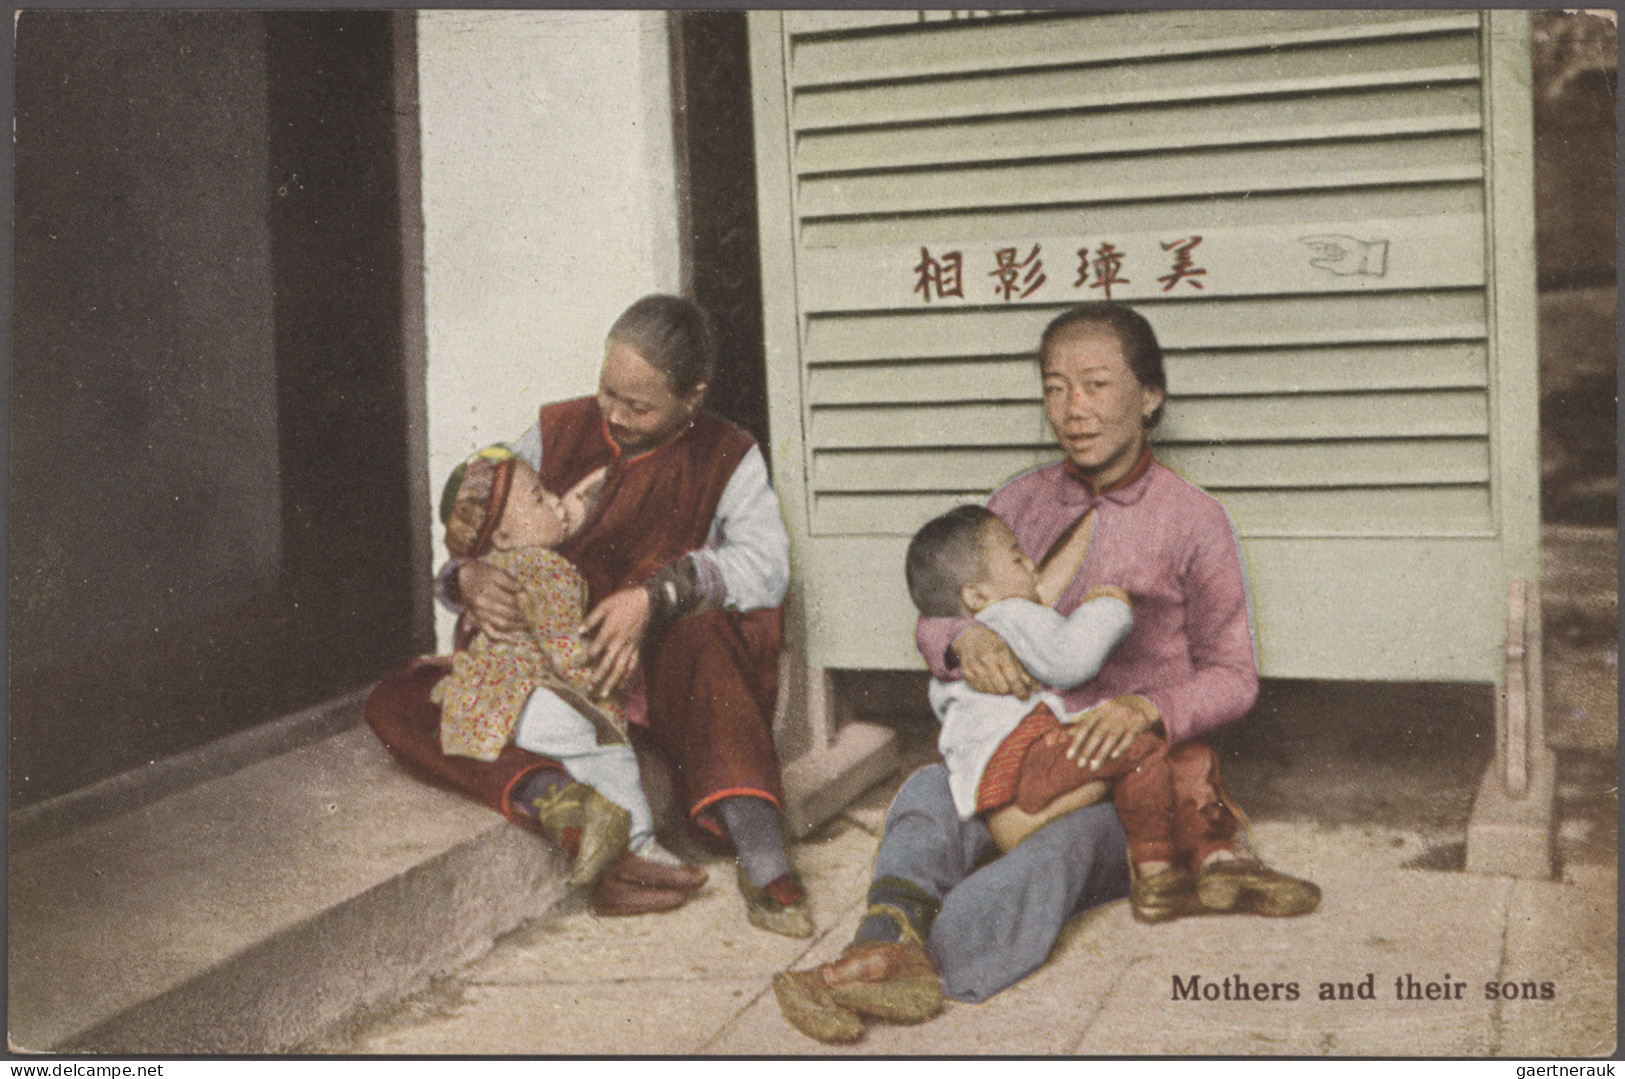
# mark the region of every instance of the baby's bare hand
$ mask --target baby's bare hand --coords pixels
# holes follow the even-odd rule
[[[524,593],[523,586],[511,575],[482,561],[475,560],[463,564],[457,572],[458,590],[466,609],[481,632],[493,637],[516,641],[523,639],[528,629],[522,617],[521,600]]]

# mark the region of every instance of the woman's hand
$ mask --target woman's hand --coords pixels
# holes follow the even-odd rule
[[[967,684],[976,691],[997,695],[1012,695],[1024,700],[1037,690],[1037,683],[1022,665],[1006,642],[987,626],[977,624],[968,628],[955,639],[952,646]]]
[[[651,606],[648,594],[641,586],[617,591],[596,605],[583,622],[580,631],[588,640],[586,656],[593,692],[601,698],[612,696],[628,685],[637,666],[641,644],[650,622]]]
[[[1109,700],[1083,714],[1073,726],[1067,757],[1076,761],[1080,767],[1097,768],[1126,751],[1137,737],[1160,721],[1160,713],[1147,699],[1137,696],[1126,696]]]
[[[521,602],[523,587],[513,576],[483,561],[471,560],[459,567],[457,574],[457,587],[463,605],[481,632],[490,637],[517,643],[524,640],[528,629],[522,617]]]

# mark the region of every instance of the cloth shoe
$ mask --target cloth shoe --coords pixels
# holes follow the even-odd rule
[[[1211,863],[1203,869],[1197,879],[1196,888],[1201,905],[1210,911],[1246,913],[1269,917],[1287,917],[1305,915],[1318,908],[1322,892],[1316,884],[1277,872],[1258,862],[1249,860],[1222,860]]]
[[[588,885],[596,882],[626,848],[630,838],[631,815],[623,808],[603,797],[596,789],[577,781],[555,789],[533,802],[538,825],[548,834],[562,843],[566,829],[579,829],[578,849],[572,864],[568,882],[573,885]]]
[[[1131,864],[1131,881],[1130,904],[1133,917],[1142,923],[1153,924],[1169,921],[1190,915],[1206,913],[1206,909],[1200,901],[1197,892],[1197,879],[1188,871],[1179,867],[1172,867],[1150,876],[1144,876]]]
[[[807,938],[813,935],[814,927],[809,910],[805,891],[799,881],[790,875],[782,875],[761,889],[752,884],[742,866],[737,868],[738,887],[746,902],[747,916],[751,924],[768,931],[792,938]]]
[[[772,985],[782,1014],[789,1024],[804,1034],[820,1042],[833,1044],[848,1043],[858,1040],[864,1031],[863,1021],[855,1012],[836,1003],[831,996],[820,974],[821,967],[805,971],[788,971],[775,974]]]
[[[650,887],[622,879],[611,872],[606,872],[595,888],[591,905],[594,914],[607,917],[631,916],[672,910],[682,906],[693,893],[682,890]]]
[[[795,1028],[822,1042],[853,1042],[862,1032],[862,1016],[903,1024],[920,1023],[940,1013],[945,1003],[937,971],[922,943],[910,934],[897,942],[855,941],[833,962],[804,971],[780,973],[774,977],[774,991],[786,1020]]]

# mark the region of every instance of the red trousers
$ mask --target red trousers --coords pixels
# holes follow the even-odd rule
[[[782,645],[782,609],[745,612],[711,611],[679,621],[644,646],[642,660],[648,699],[647,739],[671,768],[679,801],[693,819],[720,835],[715,823],[698,815],[719,798],[750,794],[783,808],[782,780],[770,729],[777,697],[778,658]],[[507,794],[529,773],[558,763],[508,744],[494,762],[446,755],[439,748],[440,707],[429,700],[430,690],[451,668],[447,657],[423,657],[384,677],[366,702],[365,718],[386,748],[405,769],[420,778],[469,796],[514,820]]]
[[[1214,850],[1233,850],[1240,823],[1220,782],[1216,755],[1205,741],[1189,741],[1170,747],[1162,736],[1142,732],[1121,755],[1093,770],[1065,757],[1073,732],[1040,703],[996,750],[978,787],[977,810],[984,813],[1012,803],[1027,814],[1036,813],[1060,796],[1099,779],[1112,783],[1112,797],[1135,864],[1151,861],[1180,862],[1195,872]]]

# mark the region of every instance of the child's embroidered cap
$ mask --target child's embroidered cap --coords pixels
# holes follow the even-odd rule
[[[501,519],[511,485],[516,455],[505,447],[491,446],[477,452],[453,470],[444,489],[440,505],[440,516],[445,528],[445,541],[448,552],[457,559],[477,558],[486,553]]]

